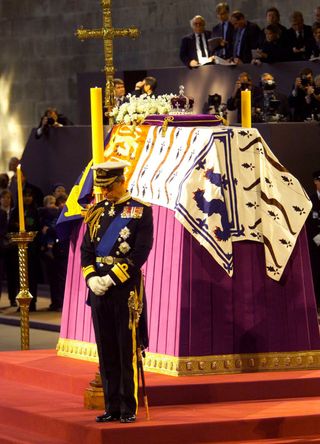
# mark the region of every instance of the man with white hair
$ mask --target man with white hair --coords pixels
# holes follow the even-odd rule
[[[205,30],[205,20],[201,15],[197,15],[190,20],[190,24],[193,32],[183,37],[180,48],[180,58],[184,65],[190,68],[195,68],[200,66],[204,64],[212,63],[214,59],[212,53],[209,48],[208,41],[210,39],[211,35],[210,31]]]

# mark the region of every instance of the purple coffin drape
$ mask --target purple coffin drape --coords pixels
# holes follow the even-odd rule
[[[173,211],[160,207],[154,206],[155,239],[152,251],[144,268],[148,303],[149,347],[150,352],[180,357],[229,354],[313,350],[319,349],[320,344],[315,301],[305,229],[301,233],[280,282],[275,281],[266,276],[263,245],[255,242],[243,241],[233,243],[235,270],[234,275],[231,279],[208,253],[182,226],[175,218]],[[79,250],[83,235],[84,226],[74,232],[71,246],[60,337],[63,340],[71,340],[95,343],[94,334],[92,329],[90,308],[85,305],[87,291],[80,270]]]

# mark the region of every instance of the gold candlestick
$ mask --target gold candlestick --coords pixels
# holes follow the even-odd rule
[[[28,258],[27,253],[28,247],[28,243],[32,242],[37,233],[35,232],[20,232],[18,233],[9,233],[10,242],[18,244],[19,273],[19,282],[20,290],[16,298],[20,308],[20,319],[21,341],[21,350],[29,350],[29,307],[30,303],[33,298],[29,291],[28,274]]]

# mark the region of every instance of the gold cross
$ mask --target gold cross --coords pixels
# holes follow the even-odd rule
[[[105,64],[104,68],[106,79],[104,105],[107,111],[107,116],[113,108],[114,102],[114,70],[115,72],[113,61],[113,39],[116,37],[124,37],[137,38],[140,33],[137,27],[123,28],[113,28],[112,24],[111,9],[111,4],[112,0],[101,0],[103,12],[103,27],[100,29],[85,29],[82,27],[76,31],[75,35],[82,41],[87,39],[96,38],[102,38],[104,43],[104,54]]]

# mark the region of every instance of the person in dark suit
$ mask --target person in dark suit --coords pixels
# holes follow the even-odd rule
[[[314,25],[319,24],[320,26],[320,6],[316,6],[318,7],[315,7],[314,12],[314,23],[313,23]]]
[[[136,418],[138,381],[136,354],[136,344],[140,342],[144,347],[148,346],[143,306],[145,301],[142,275],[140,268],[147,259],[153,243],[153,223],[151,206],[133,198],[126,190],[124,175],[125,163],[117,161],[98,164],[93,167],[96,171],[95,184],[102,188],[104,199],[89,210],[85,218],[88,227],[81,248],[81,263],[84,277],[89,288],[89,302],[91,306],[93,322],[99,358],[99,362],[106,409],[105,413],[96,417],[96,422],[109,422],[119,420],[124,423],[134,422]],[[141,315],[138,335],[133,317],[132,302]]]
[[[262,47],[261,46],[265,40],[265,29],[270,25],[276,25],[279,31],[279,40],[285,44],[286,40],[286,34],[287,28],[280,23],[280,14],[279,10],[275,7],[271,7],[266,10],[266,26],[262,30],[261,39],[262,37],[261,43],[260,41],[259,47]]]
[[[148,96],[153,96],[155,92],[157,85],[157,80],[156,78],[151,76],[147,76],[142,80],[136,83],[135,88],[135,90],[130,94],[138,97],[144,94]]]
[[[289,96],[289,105],[292,110],[292,121],[304,121],[308,119],[312,119],[313,115],[317,113],[318,107],[319,102],[315,96],[315,86],[314,82],[313,71],[309,68],[304,68],[299,74],[299,76],[295,79],[295,83]]]
[[[257,53],[258,59],[253,59],[251,63],[257,64],[266,63],[270,63],[283,62],[288,60],[288,48],[285,43],[285,39],[281,39],[281,32],[277,25],[270,24],[264,29],[265,39],[259,49],[257,49]]]
[[[229,5],[223,1],[216,6],[216,13],[219,23],[213,27],[212,32],[212,38],[222,38],[221,42],[214,52],[214,54],[222,58],[227,59],[231,58],[233,55],[232,47],[233,35],[234,30],[233,26],[229,20]]]
[[[199,15],[197,15],[191,19],[190,23],[193,33],[183,37],[180,47],[180,58],[184,65],[190,68],[196,68],[204,64],[212,63],[214,61],[214,57],[211,52],[209,48],[208,41],[210,39],[211,35],[210,31],[205,31],[205,21],[203,17]]]
[[[115,106],[120,106],[125,100],[126,92],[125,85],[123,80],[119,78],[115,78],[114,81],[114,94]]]
[[[310,196],[313,205],[307,221],[307,230],[309,242],[309,249],[312,269],[315,293],[317,302],[318,310],[320,309],[320,170],[318,170],[313,173],[313,179],[315,187],[315,193]]]
[[[311,50],[311,58],[314,57],[319,57],[320,55],[320,23],[314,23],[312,27],[313,35],[313,40]]]
[[[240,123],[241,121],[241,91],[247,90],[251,90],[252,107],[254,108],[256,105],[256,101],[261,99],[262,92],[261,88],[254,85],[250,76],[247,72],[242,72],[237,79],[231,97],[227,101],[227,110],[233,111],[237,110],[237,122]]]
[[[261,39],[261,31],[258,25],[247,20],[242,12],[238,11],[234,11],[231,16],[231,22],[234,28],[233,41],[233,58],[236,64],[246,63],[250,63],[252,59],[252,50],[257,49],[259,42]]]
[[[290,16],[291,27],[287,30],[286,35],[287,40],[289,49],[289,56],[290,60],[295,61],[299,61],[308,60],[311,56],[313,41],[313,35],[311,26],[304,24],[304,20],[303,15],[300,11],[294,11]]]
[[[56,128],[64,126],[73,125],[73,124],[67,117],[62,114],[58,112],[56,108],[48,108],[45,112],[43,116],[41,117],[40,122],[36,130],[35,134],[35,138],[38,139],[44,135],[47,136],[49,135],[49,127]]]
[[[283,94],[277,91],[275,79],[272,74],[266,72],[261,75],[260,80],[261,94],[255,97],[254,103],[253,122],[271,122],[288,120],[290,116],[290,109],[288,103],[288,98]]]

